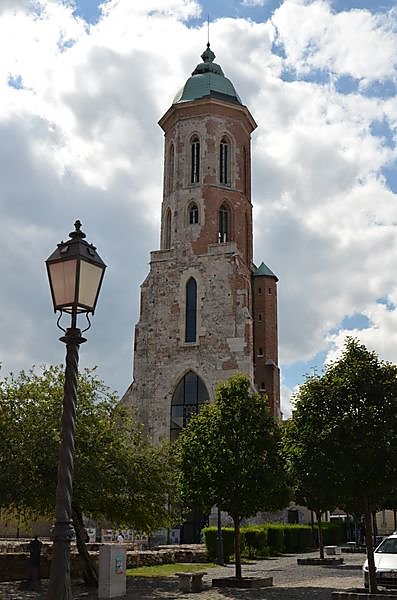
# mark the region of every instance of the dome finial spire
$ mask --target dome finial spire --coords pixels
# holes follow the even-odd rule
[[[209,34],[210,26],[210,17],[208,12],[207,19],[207,47],[206,49],[201,56],[202,59],[204,63],[211,63],[215,60],[215,55],[210,48],[210,38]]]
[[[206,49],[201,56],[202,59],[204,63],[212,63],[216,57],[214,53],[210,48],[210,44],[208,40],[207,44],[207,48]]]

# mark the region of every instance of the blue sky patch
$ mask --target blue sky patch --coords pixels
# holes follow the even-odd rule
[[[385,177],[387,184],[393,193],[397,193],[397,161],[394,162],[387,166],[381,168],[381,174]]]
[[[377,300],[377,303],[385,305],[388,311],[392,311],[396,309],[396,305],[390,301],[387,297],[382,297]]]
[[[350,94],[358,92],[358,80],[351,76],[345,75],[341,75],[336,79],[335,84],[335,88],[338,93],[345,94]]]
[[[16,89],[23,89],[23,83],[21,75],[10,75],[8,79],[8,85],[15,88]]]
[[[76,3],[76,7],[74,11],[74,14],[84,19],[87,23],[94,24],[98,22],[101,15],[100,4],[97,0],[78,0]]]
[[[345,316],[341,324],[342,328],[347,330],[362,329],[366,329],[371,326],[371,322],[367,316],[360,313],[361,314],[356,314]]]

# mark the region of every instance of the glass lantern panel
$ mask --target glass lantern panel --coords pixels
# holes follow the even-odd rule
[[[82,260],[80,264],[80,280],[78,300],[78,305],[94,309],[97,296],[103,270],[100,266],[86,262]]]
[[[72,306],[75,300],[76,270],[77,260],[71,260],[49,264],[49,270],[54,298],[54,304],[55,308],[59,307]]]

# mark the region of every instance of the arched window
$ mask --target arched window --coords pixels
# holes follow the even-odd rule
[[[171,212],[170,208],[168,208],[166,213],[165,224],[164,245],[165,249],[170,249],[171,247]]]
[[[244,145],[243,152],[243,189],[245,194],[247,195],[249,190],[248,189],[248,155],[246,147]]]
[[[189,205],[188,214],[188,221],[190,225],[199,223],[199,211],[197,206],[195,202],[193,202]]]
[[[171,192],[173,191],[174,183],[174,146],[175,145],[171,144],[169,152],[168,174],[168,191]]]
[[[246,259],[247,265],[250,258],[250,246],[249,225],[248,216],[246,212],[245,217],[245,229],[244,233],[245,237],[245,249]]]
[[[230,210],[224,202],[220,207],[219,214],[219,219],[218,242],[223,243],[230,241]]]
[[[186,309],[185,332],[185,342],[195,342],[197,333],[197,284],[195,279],[192,276],[188,281],[186,285]]]
[[[180,381],[177,386],[173,395],[171,407],[171,429],[170,434],[171,440],[175,440],[184,427],[186,426],[192,415],[197,414],[203,404],[209,401],[209,396],[205,384],[193,371],[189,371]]]
[[[230,146],[229,142],[226,137],[223,137],[220,143],[219,156],[219,179],[220,183],[226,185],[230,185]]]
[[[200,179],[200,142],[197,136],[194,136],[191,140],[191,183],[198,183]]]

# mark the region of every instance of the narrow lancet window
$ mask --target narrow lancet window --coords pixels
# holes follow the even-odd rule
[[[230,185],[230,168],[229,164],[230,156],[230,146],[228,141],[226,138],[222,138],[220,144],[219,167],[219,171],[220,183],[226,185]]]
[[[171,211],[168,207],[166,214],[165,223],[164,241],[164,245],[165,249],[170,249],[171,247]]]
[[[186,312],[185,335],[185,342],[195,342],[197,333],[197,284],[195,278],[190,278],[186,285]]]
[[[246,147],[244,147],[243,152],[243,189],[245,194],[247,195],[249,190],[248,187],[248,156]]]
[[[168,174],[168,191],[172,193],[174,186],[174,146],[175,145],[171,144],[169,152]]]
[[[191,141],[191,183],[198,183],[200,180],[200,143],[198,137],[194,136]]]
[[[226,204],[222,204],[222,205],[219,211],[219,220],[218,243],[224,243],[230,241],[230,212]]]
[[[197,205],[194,202],[189,205],[189,211],[188,209],[189,217],[188,215],[190,225],[199,223],[199,213]]]

